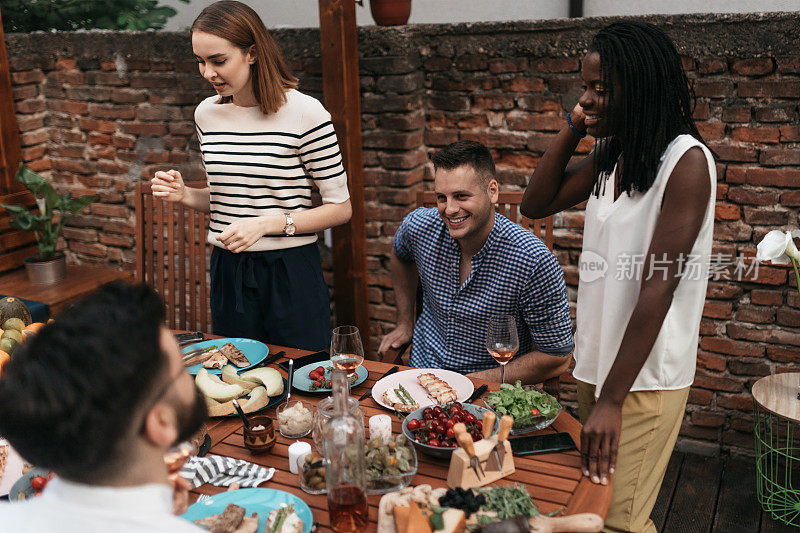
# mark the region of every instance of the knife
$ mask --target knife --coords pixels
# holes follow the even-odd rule
[[[502,444],[503,442],[507,440],[514,422],[514,418],[508,415],[503,415],[500,420],[500,422],[498,430],[494,437],[495,441],[495,446],[493,449],[495,453],[498,453],[497,450]],[[500,464],[498,458],[498,465]]]
[[[464,403],[471,403],[482,396],[486,391],[489,387],[485,384],[484,384],[479,387],[473,393]]]
[[[496,418],[496,414],[492,411],[488,410],[484,412],[482,424],[482,434],[484,439],[488,439],[493,434]],[[499,454],[496,448],[493,448],[494,456],[496,460],[498,470],[502,470]]]
[[[258,363],[250,368],[253,369],[265,366],[270,364],[285,356],[285,351],[281,350],[269,356],[259,363]]]
[[[485,477],[485,474],[475,453],[473,437],[467,432],[465,423],[456,423],[453,427],[457,442],[463,448],[470,460],[470,464],[475,473],[478,478]]]
[[[399,370],[399,366],[394,366],[386,372],[378,381],[398,371]],[[359,402],[364,400],[370,396],[372,392],[372,387],[370,387],[370,389],[363,394],[359,399]],[[374,383],[373,386],[374,388]]]

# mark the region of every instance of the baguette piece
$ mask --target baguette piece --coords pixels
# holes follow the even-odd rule
[[[395,389],[389,389],[385,391],[382,397],[384,403],[390,406],[398,412],[409,413],[419,409],[419,405],[402,386],[399,386]]]

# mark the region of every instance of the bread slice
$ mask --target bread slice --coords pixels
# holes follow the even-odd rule
[[[382,397],[383,402],[399,412],[409,413],[419,409],[418,403],[412,399],[409,400],[395,389],[387,389],[384,393]]]
[[[449,403],[457,400],[457,393],[447,382],[437,377],[431,373],[426,373],[424,374],[420,374],[417,378],[418,381],[438,403]]]

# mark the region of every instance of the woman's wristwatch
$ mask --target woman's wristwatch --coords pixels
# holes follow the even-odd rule
[[[293,220],[292,216],[288,213],[284,213],[286,222],[284,229],[284,236],[293,236],[296,231],[296,227]]]

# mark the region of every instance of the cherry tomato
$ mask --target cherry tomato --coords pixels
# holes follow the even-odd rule
[[[539,410],[535,408],[532,408],[531,410],[531,414],[534,418],[535,417],[539,415]]]
[[[316,370],[313,371],[309,373],[309,378],[313,380],[320,380],[322,377],[321,373],[320,375]]]
[[[446,434],[448,438],[454,438],[454,431],[452,427],[451,427],[447,429]]]
[[[425,408],[423,411],[423,415],[428,414],[432,414],[433,412],[434,411],[430,408]]]
[[[443,412],[442,408],[440,406],[436,406],[432,408],[433,411],[437,416]]]
[[[433,431],[432,431],[428,433],[429,439],[429,440],[434,439],[434,440],[438,440],[438,438],[437,434]]]
[[[464,421],[467,423],[475,423],[476,421],[476,417],[472,414],[470,413],[466,413]]]
[[[407,425],[408,429],[413,431],[414,430],[418,429],[420,425],[420,423],[418,419],[410,419]]]
[[[440,442],[439,440],[435,438],[431,438],[428,442],[428,445],[435,447],[439,447],[440,446]]]
[[[460,402],[455,402],[451,405],[454,407],[460,409],[458,410],[462,409],[463,406],[462,405]]]
[[[450,413],[453,414],[462,410],[460,407],[454,404],[450,406]]]
[[[447,428],[452,428],[455,424],[457,422],[453,421],[455,420],[449,419],[445,421]]]
[[[464,417],[463,417],[461,412],[459,412],[454,415],[453,415],[452,419],[455,423],[459,423],[464,422]]]
[[[475,424],[476,424],[476,428],[479,430],[482,430],[483,426],[482,425],[482,421],[478,420]]]
[[[431,420],[434,418],[432,412],[423,412],[423,418],[426,420]]]
[[[483,439],[483,437],[481,433],[476,433],[473,439],[475,442],[479,441]]]
[[[47,479],[42,476],[37,476],[31,479],[31,487],[36,490],[39,491],[43,489],[47,483]]]
[[[441,440],[439,447],[446,448],[452,447],[450,443],[445,440],[443,440],[442,442]]]

